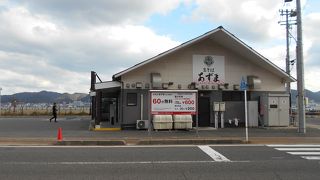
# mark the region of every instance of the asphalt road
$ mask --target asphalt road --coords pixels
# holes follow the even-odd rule
[[[320,167],[319,160],[311,160],[305,157],[319,157],[313,154],[319,154],[320,145],[294,147],[290,146],[273,146],[225,145],[223,146],[156,146],[90,147],[70,147],[66,146],[62,147],[57,146],[49,147],[24,147],[0,146],[0,179],[66,179],[70,180],[89,179],[198,179],[225,179],[229,180],[236,179],[257,179],[261,180],[266,179],[286,179],[290,180],[301,179],[305,180],[312,179],[318,179],[320,176]]]

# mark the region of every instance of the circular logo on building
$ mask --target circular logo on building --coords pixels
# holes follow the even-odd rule
[[[204,62],[207,66],[211,66],[214,62],[213,57],[211,56],[206,56],[204,60]]]

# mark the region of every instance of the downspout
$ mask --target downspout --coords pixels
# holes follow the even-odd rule
[[[95,120],[96,116],[96,96],[91,96],[91,120]],[[90,90],[91,94],[93,92],[95,92],[96,76],[96,72],[92,71],[91,72],[91,83]]]
[[[102,93],[99,89],[97,92],[96,90],[96,97],[95,95],[96,99],[96,112],[95,125],[100,125],[101,119],[101,103]]]
[[[144,97],[143,99],[144,94],[142,92],[140,95],[140,119],[143,120],[144,119],[143,115],[143,111],[144,109],[143,110],[144,106],[144,102],[143,104]]]
[[[121,114],[120,112],[121,118],[121,122],[120,120],[121,125],[122,125],[124,121],[123,118],[124,104],[124,90],[123,92],[124,84],[122,80],[121,82],[121,88],[120,92],[121,90],[120,94],[121,98],[120,96],[121,100]]]

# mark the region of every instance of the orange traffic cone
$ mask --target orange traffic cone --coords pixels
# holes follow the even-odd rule
[[[63,139],[62,132],[62,128],[58,128],[57,140],[60,141],[64,140]]]

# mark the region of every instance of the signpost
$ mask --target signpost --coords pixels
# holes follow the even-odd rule
[[[247,83],[244,78],[243,76],[240,83],[240,90],[243,90],[244,92],[245,109],[245,121],[246,137],[246,142],[248,142],[248,125],[247,110]]]

